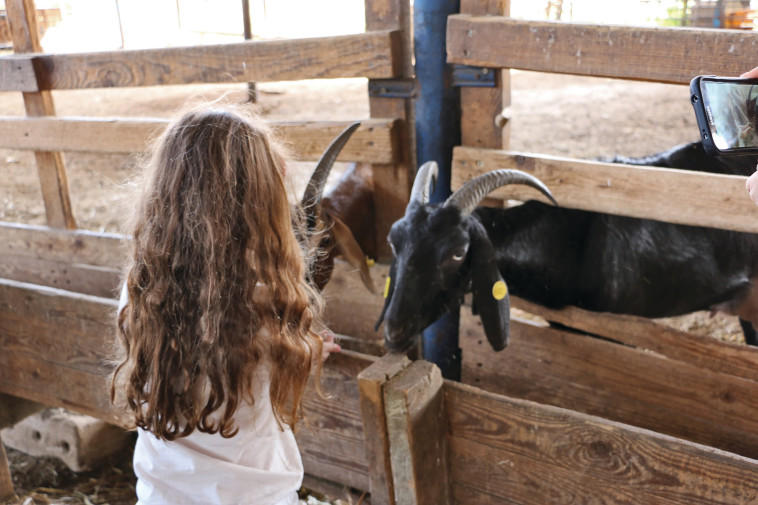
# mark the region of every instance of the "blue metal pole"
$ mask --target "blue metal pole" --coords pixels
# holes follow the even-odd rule
[[[451,73],[446,62],[446,25],[448,16],[459,12],[460,0],[414,0],[414,36],[415,70],[419,91],[415,101],[417,157],[419,164],[433,160],[439,164],[439,178],[430,199],[433,204],[443,202],[450,194],[452,151],[454,146],[460,144],[460,102],[458,90],[452,86]],[[458,341],[459,310],[453,310],[424,331],[422,337],[423,357],[439,366],[445,379],[460,380],[461,373],[461,352]]]

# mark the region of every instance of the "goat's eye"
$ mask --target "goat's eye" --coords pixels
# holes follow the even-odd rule
[[[451,254],[451,259],[456,262],[461,262],[464,258],[466,253],[466,249],[461,249],[454,251],[452,255]]]

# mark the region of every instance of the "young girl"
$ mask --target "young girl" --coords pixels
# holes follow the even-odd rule
[[[320,320],[321,298],[307,283],[303,251],[293,231],[292,218],[283,180],[283,157],[262,124],[236,110],[208,106],[188,111],[170,124],[159,140],[146,171],[146,182],[131,231],[133,238],[130,267],[125,280],[118,317],[118,333],[126,355],[115,371],[111,394],[123,393],[138,430],[134,459],[138,504],[295,504],[304,471],[292,429],[300,416],[301,400],[313,363],[339,349],[329,332],[325,340],[313,330]]]

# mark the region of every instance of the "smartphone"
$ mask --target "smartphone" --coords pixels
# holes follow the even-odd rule
[[[704,148],[707,153],[715,156],[733,155],[758,154],[758,112],[756,106],[758,99],[758,79],[747,79],[711,76],[697,76],[690,82],[691,102],[694,109]]]

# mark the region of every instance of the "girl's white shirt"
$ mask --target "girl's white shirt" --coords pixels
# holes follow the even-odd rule
[[[235,424],[239,431],[234,437],[224,438],[218,434],[206,434],[196,430],[188,436],[168,442],[160,440],[147,431],[139,429],[133,460],[133,468],[138,479],[136,489],[139,505],[197,504],[220,505],[298,505],[297,491],[301,486],[303,475],[303,465],[294,435],[287,425],[280,427],[274,414],[269,395],[270,377],[268,367],[259,365],[253,382],[255,402],[252,406],[245,402],[239,406],[235,415]],[[128,296],[125,286],[121,293],[119,311],[126,305]]]

